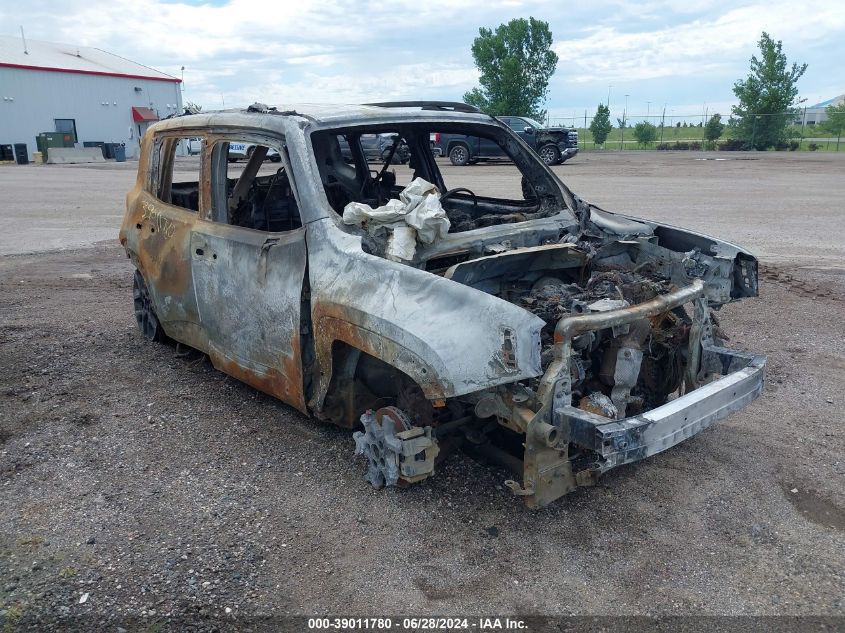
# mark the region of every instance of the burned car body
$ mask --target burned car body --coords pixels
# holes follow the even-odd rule
[[[708,236],[603,211],[574,195],[518,136],[500,122],[460,104],[416,103],[211,113],[179,117],[155,124],[143,139],[137,183],[129,194],[120,239],[136,268],[134,298],[139,327],[149,339],[171,338],[207,353],[215,367],[315,417],[355,430],[355,451],[367,458],[367,479],[376,486],[417,482],[433,475],[439,462],[457,449],[495,461],[516,473],[505,483],[531,507],[543,506],[581,485],[591,485],[607,470],[667,449],[746,405],[762,391],[765,358],[727,348],[713,310],[727,302],[757,295],[757,260],[739,247]],[[430,240],[419,239],[399,257],[390,247],[399,229],[374,222],[361,226],[343,221],[350,204],[374,210],[407,192],[388,161],[374,173],[358,140],[362,134],[387,134],[409,149],[412,182],[433,186],[444,232]],[[449,189],[429,147],[434,130],[481,136],[500,145],[520,174],[513,199],[479,195],[463,187]],[[174,183],[174,147],[182,137],[202,138],[201,168],[194,181]],[[227,147],[230,142],[255,143],[256,149],[237,178],[227,172]],[[258,173],[271,147],[281,155],[282,167],[268,175]],[[351,161],[343,156],[341,140],[351,149]]]

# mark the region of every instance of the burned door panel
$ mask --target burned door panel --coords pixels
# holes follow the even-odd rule
[[[200,221],[192,233],[190,250],[200,316],[208,338],[208,351],[214,366],[306,412],[301,357],[300,324],[300,304],[306,261],[305,228],[277,234]]]
[[[140,204],[141,212],[135,227],[138,241],[137,264],[149,288],[155,304],[157,316],[168,335],[188,343],[200,349],[204,348],[193,284],[189,251],[191,230],[197,215],[176,207],[165,204],[146,194]]]
[[[198,316],[189,255],[191,230],[200,210],[206,203],[197,190],[198,183],[185,183],[195,187],[195,192],[189,204],[174,194],[173,174],[175,149],[178,136],[145,137],[142,149],[137,185],[127,198],[127,212],[120,235],[121,241],[145,280],[155,306],[156,316],[169,336],[203,350],[205,345]],[[196,176],[199,181],[201,169],[197,169]]]

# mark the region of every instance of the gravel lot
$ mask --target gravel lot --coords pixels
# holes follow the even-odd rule
[[[110,619],[133,631],[166,626],[169,618],[206,618],[220,626],[239,616],[331,613],[341,615],[563,614],[614,615],[742,614],[845,615],[845,431],[841,422],[845,401],[845,156],[800,154],[739,155],[723,162],[720,154],[634,152],[583,155],[556,169],[574,189],[601,206],[706,231],[756,249],[763,263],[760,298],[724,307],[721,318],[733,346],[769,355],[767,391],[752,406],[664,454],[610,473],[597,488],[582,489],[540,511],[529,511],[501,485],[507,473],[456,454],[434,478],[411,489],[375,491],[366,482],[349,433],[312,420],[216,371],[202,356],[144,341],[137,335],[131,307],[131,268],[116,240],[124,193],[134,180],[133,164],[98,167],[0,167],[5,230],[0,237],[0,551],[0,606],[8,623],[45,628],[52,618],[81,616],[90,627]],[[485,192],[504,183],[505,166],[477,166],[444,172]],[[64,246],[67,250],[10,255]]]

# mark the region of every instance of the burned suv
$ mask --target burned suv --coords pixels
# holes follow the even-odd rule
[[[337,107],[265,108],[182,116],[157,123],[144,135],[136,185],[129,193],[120,240],[134,266],[134,309],[141,332],[151,340],[172,339],[206,353],[215,367],[311,416],[354,430],[355,451],[366,459],[366,478],[376,487],[417,482],[432,476],[448,455],[462,451],[514,471],[505,484],[531,507],[544,506],[579,486],[591,486],[606,471],[666,450],[745,406],[762,392],[765,358],[729,348],[715,312],[724,303],[757,295],[757,259],[736,245],[698,233],[604,211],[573,194],[512,129],[459,103],[408,102]],[[446,180],[430,150],[430,133],[438,131],[476,136],[497,144],[512,160],[513,173],[478,191]],[[408,167],[386,163],[372,170],[359,140],[365,134],[386,134],[411,152]],[[176,147],[185,138],[202,138],[200,163],[177,156]],[[228,163],[228,148],[233,142],[256,145],[247,163]],[[263,163],[271,148],[281,156],[280,166]],[[342,143],[351,148],[351,161],[343,158]]]

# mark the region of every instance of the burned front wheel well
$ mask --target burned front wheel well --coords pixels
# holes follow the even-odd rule
[[[324,417],[336,424],[350,428],[357,426],[362,413],[369,409],[377,409],[387,406],[397,406],[405,410],[415,423],[430,424],[433,416],[433,406],[426,398],[421,387],[409,376],[396,367],[345,342],[336,339],[331,346],[332,377],[323,408]]]

